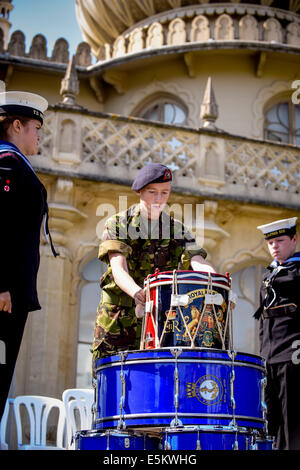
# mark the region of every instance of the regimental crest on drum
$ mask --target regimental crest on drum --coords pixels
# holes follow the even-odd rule
[[[229,303],[230,281],[227,277],[220,274],[191,271],[177,271],[171,272],[157,272],[153,275],[148,276],[145,281],[146,297],[146,313],[141,336],[141,349],[148,349],[174,346],[187,347],[200,347],[221,349],[228,350],[230,341],[229,333],[230,317],[228,313]]]
[[[186,325],[181,321],[180,314],[173,309],[165,311],[166,333],[174,333],[176,336],[176,344],[189,345],[191,337],[195,339],[195,345],[203,347],[221,347],[220,332],[224,336],[225,320],[225,316],[227,304],[224,298],[222,298],[222,304],[213,306],[208,303],[204,308],[204,298],[206,294],[206,289],[197,289],[186,293],[189,299],[188,303],[180,308],[185,319]],[[211,291],[212,296],[220,295],[217,291]]]
[[[224,392],[224,388],[222,383],[220,379],[215,376],[211,375],[204,375],[197,380],[197,382],[193,383],[188,382],[186,385],[186,396],[189,398],[197,398],[199,402],[205,405],[214,405],[221,402]]]

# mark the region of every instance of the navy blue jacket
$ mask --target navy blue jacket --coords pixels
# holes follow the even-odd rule
[[[40,255],[39,251],[41,226],[43,217],[47,212],[47,195],[45,187],[40,181],[25,156],[21,154],[17,147],[7,141],[0,141],[0,292],[10,291],[12,297],[13,311],[17,308],[21,308],[28,312],[41,309],[37,293],[37,277],[40,261]]]
[[[260,350],[261,354],[270,364],[291,361],[293,355],[299,347],[300,335],[300,252],[298,252],[282,264],[283,268],[271,279],[270,285],[271,289],[266,287],[264,281],[273,273],[277,263],[273,262],[268,268],[268,272],[264,275],[260,295],[260,307],[255,314],[256,318],[260,318],[260,327],[259,331],[260,341]],[[282,305],[295,304],[288,307],[284,310],[277,308],[270,310],[268,308],[265,315],[263,308],[271,304],[274,308]],[[272,316],[278,311],[278,316]]]

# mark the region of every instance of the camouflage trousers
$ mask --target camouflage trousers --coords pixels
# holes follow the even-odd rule
[[[105,303],[100,303],[97,310],[97,314],[95,323],[93,347],[92,346],[93,358],[93,376],[95,376],[95,362],[101,358],[116,354],[120,351],[125,350],[136,350],[140,349],[140,343],[142,320],[137,318],[135,314],[135,307],[126,307]]]

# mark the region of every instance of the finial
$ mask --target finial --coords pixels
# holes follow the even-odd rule
[[[216,129],[215,122],[218,117],[218,105],[217,105],[213,88],[212,83],[211,77],[209,77],[207,81],[206,87],[203,100],[201,107],[200,116],[203,121],[203,127],[205,128]]]
[[[76,97],[79,93],[79,82],[76,69],[75,61],[75,57],[73,54],[68,64],[65,76],[61,83],[60,93],[63,98],[62,103],[67,105],[72,106],[78,107],[75,100]]]

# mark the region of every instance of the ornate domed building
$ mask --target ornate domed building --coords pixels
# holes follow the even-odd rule
[[[52,54],[48,55],[45,38],[42,33],[34,38],[27,53],[23,31],[14,31],[8,36],[8,13],[11,6],[9,2],[1,2],[0,78],[8,90],[19,89],[40,93],[50,102],[41,140],[40,153],[31,160],[48,190],[52,232],[60,257],[54,260],[46,242],[41,247],[42,258],[39,279],[39,289],[42,312],[31,313],[17,367],[13,393],[59,396],[65,388],[90,386],[91,356],[90,351],[96,307],[100,296],[99,279],[105,267],[97,260],[97,249],[105,218],[138,200],[129,187],[139,169],[148,162],[162,162],[174,171],[173,188],[170,205],[176,216],[181,216],[185,205],[194,208],[199,205],[204,211],[204,246],[208,252],[210,261],[220,273],[230,272],[238,300],[233,323],[235,349],[258,354],[258,338],[253,316],[258,300],[258,291],[263,268],[270,260],[265,243],[256,227],[277,219],[300,215],[300,75],[300,0],[266,0],[229,2],[193,0],[76,0],[76,13],[85,41],[79,45],[75,55],[70,57],[67,43],[62,37],[57,40]],[[203,233],[192,209],[189,223],[194,233]],[[91,52],[97,60],[91,62]]]

